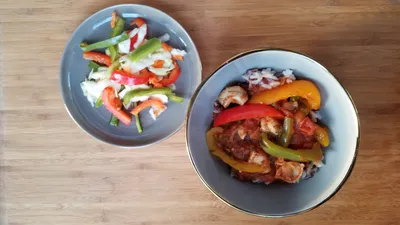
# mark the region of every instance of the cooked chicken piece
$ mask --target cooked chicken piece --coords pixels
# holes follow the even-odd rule
[[[269,159],[267,155],[265,154],[260,153],[255,151],[251,151],[250,154],[248,161],[249,163],[260,164],[258,165],[263,165],[264,169],[265,170],[261,173],[266,173],[270,172],[271,169]]]
[[[279,122],[279,121],[273,118],[269,117],[266,117],[261,119],[261,129],[263,132],[267,132],[271,133],[275,135],[279,135],[282,131],[282,126]]]
[[[224,108],[227,108],[231,103],[235,103],[241,105],[245,104],[245,103],[248,99],[248,95],[247,93],[242,87],[238,86],[231,86],[233,87],[228,87],[223,90],[220,94],[218,100]]]
[[[239,134],[240,139],[242,139],[242,140],[246,137],[247,133],[244,128],[243,126],[239,126],[238,131],[237,129],[238,136]]]
[[[304,165],[303,163],[295,162],[291,161],[285,162],[283,158],[278,158],[275,162],[276,170],[275,179],[280,179],[286,182],[290,183],[294,183],[298,182],[301,177],[302,177]]]

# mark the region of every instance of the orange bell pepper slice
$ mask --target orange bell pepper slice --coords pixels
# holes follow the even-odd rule
[[[164,42],[162,44],[162,48],[166,51],[171,51],[173,48]]]
[[[114,88],[110,86],[107,86],[102,92],[102,100],[105,107],[116,117],[125,124],[129,125],[131,121],[131,116],[122,110],[122,103],[119,97],[117,96],[116,96]]]
[[[298,80],[291,83],[287,84],[268,90],[262,92],[254,96],[250,99],[249,103],[266,104],[272,104],[278,101],[286,99],[292,97],[299,96],[306,99],[310,105],[312,109],[317,110],[320,108],[321,97],[318,89],[313,82],[305,80]]]
[[[180,68],[178,64],[174,61],[173,63],[175,67],[169,74],[169,75],[160,81],[158,82],[161,83],[164,87],[168,86],[172,84],[179,78],[180,74]]]
[[[94,61],[101,64],[109,66],[112,64],[110,56],[106,55],[102,53],[91,51],[87,52],[85,52],[83,53],[83,57],[84,59]]]
[[[183,61],[183,56],[179,55],[173,55],[173,57],[172,55],[173,59],[181,61]]]
[[[151,75],[150,74],[150,79],[147,81],[151,84],[156,88],[160,88],[164,86],[160,83],[160,82],[157,76],[153,73],[149,72]]]
[[[160,110],[164,110],[166,107],[161,100],[157,99],[151,99],[144,101],[135,107],[131,112],[131,114],[136,115],[137,115],[143,110],[146,108],[150,107],[154,107],[156,109],[154,112],[154,113],[157,117],[160,111]]]
[[[132,25],[137,25],[135,26],[139,27],[143,25],[146,24],[145,20],[139,17],[137,18],[136,18],[129,24]]]
[[[244,161],[240,161],[235,159],[230,156],[218,146],[216,140],[215,135],[222,132],[223,128],[219,127],[215,127],[211,129],[206,133],[206,142],[211,154],[221,159],[222,161],[230,166],[235,169],[242,172],[251,172],[249,173],[263,172],[265,168],[261,165],[250,163]]]
[[[156,60],[153,64],[152,66],[155,68],[162,68],[164,64],[164,60]]]

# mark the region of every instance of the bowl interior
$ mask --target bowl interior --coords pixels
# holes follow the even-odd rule
[[[162,140],[176,132],[183,125],[190,98],[201,80],[201,66],[200,59],[194,44],[184,29],[173,19],[164,13],[156,9],[147,6],[139,5],[130,4],[126,5],[119,5],[104,9],[96,13],[83,22],[75,31],[65,48],[61,64],[60,79],[62,92],[67,110],[78,125],[91,135],[103,141],[116,145],[128,147],[139,147],[151,144]],[[118,127],[109,126],[109,121],[111,114],[102,106],[97,109],[91,106],[82,92],[80,87],[80,83],[85,80],[90,70],[87,66],[88,62],[82,58],[82,52],[79,46],[80,42],[85,41],[91,43],[109,38],[111,30],[110,26],[111,14],[114,10],[126,20],[125,29],[130,28],[129,24],[133,18],[140,17],[144,18],[148,24],[148,37],[157,37],[167,33],[172,37],[168,43],[173,47],[187,50],[187,54],[184,61],[179,63],[181,70],[181,75],[175,84],[177,95],[181,96],[185,99],[183,103],[168,103],[168,109],[154,122],[147,110],[140,114],[144,132],[138,135],[134,122],[129,127],[121,123]]]
[[[210,190],[228,204],[241,210],[255,215],[276,217],[290,215],[309,210],[322,203],[335,193],[345,180],[355,159],[359,133],[358,117],[354,106],[348,94],[332,75],[318,63],[309,58],[294,52],[279,50],[261,50],[247,53],[232,60],[220,68],[204,83],[193,98],[192,106],[189,112],[187,127],[187,144],[190,157],[200,177]],[[241,77],[248,69],[270,67],[278,71],[289,68],[293,70],[298,79],[309,79],[316,83],[320,90],[322,99],[320,113],[322,117],[322,123],[328,126],[330,131],[331,144],[324,150],[325,164],[312,178],[293,185],[275,183],[268,185],[247,183],[241,182],[230,176],[230,171],[227,165],[210,155],[205,140],[205,133],[209,129],[212,120],[213,102],[217,99],[220,92],[225,86],[234,81],[243,81]]]

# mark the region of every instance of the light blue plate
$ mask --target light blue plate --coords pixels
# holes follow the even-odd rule
[[[266,49],[247,52],[230,59],[220,67],[206,80],[200,85],[192,99],[187,119],[186,138],[189,157],[200,178],[210,191],[227,204],[241,211],[251,214],[266,217],[281,217],[296,214],[310,210],[324,203],[338,191],[350,174],[356,158],[360,132],[358,116],[355,106],[350,96],[330,72],[317,62],[310,58],[299,53],[283,50]],[[318,87],[321,93],[322,102],[320,112],[322,119],[322,123],[329,127],[331,143],[328,147],[324,149],[325,165],[310,179],[301,181],[297,184],[284,184],[274,183],[269,185],[246,183],[231,177],[229,167],[210,154],[206,144],[205,137],[206,131],[210,128],[212,121],[213,104],[217,99],[220,92],[229,84],[235,81],[243,81],[241,77],[249,68],[265,68],[268,67],[280,71],[291,68],[298,79],[308,79],[313,81]]]
[[[179,130],[183,125],[187,110],[190,98],[201,81],[201,73],[202,69],[200,59],[196,47],[188,34],[180,24],[172,18],[159,10],[148,6],[131,4],[113,6],[102,10],[94,14],[84,21],[73,33],[65,48],[61,62],[60,73],[60,85],[66,108],[73,119],[80,127],[93,137],[108,143],[124,147],[141,147],[156,143],[167,138]],[[109,125],[110,114],[103,106],[98,109],[92,107],[83,94],[79,84],[84,81],[90,71],[87,66],[88,62],[82,58],[82,51],[78,45],[83,41],[91,43],[109,38],[111,30],[110,25],[112,11],[115,11],[126,20],[126,28],[130,28],[129,24],[133,18],[140,17],[144,18],[148,24],[148,37],[157,37],[167,33],[172,37],[168,43],[173,47],[186,50],[188,54],[185,57],[184,61],[179,63],[181,70],[181,75],[175,84],[177,95],[184,97],[185,99],[183,103],[168,103],[168,108],[165,112],[161,114],[157,121],[153,121],[147,110],[140,114],[144,131],[142,134],[138,134],[134,121],[129,127],[121,123],[119,127],[114,127]]]

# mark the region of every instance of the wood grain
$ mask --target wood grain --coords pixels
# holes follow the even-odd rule
[[[373,224],[390,225],[399,224],[400,184],[400,79],[400,0],[343,1],[339,0],[314,1],[214,0],[153,0],[127,1],[85,0],[43,1],[2,0],[0,6],[0,128],[0,224],[20,225],[31,224],[56,224],[60,225],[79,224],[139,224],[143,225],[164,224],[264,224],[287,225],[298,224],[317,225],[325,223],[332,224]],[[357,162],[353,174],[337,195],[325,204],[313,211],[298,216],[280,219],[263,219],[241,213],[227,206],[212,195],[199,180],[188,159],[185,147],[183,130],[160,144],[140,150],[120,149],[94,140],[77,127],[65,110],[58,86],[58,76],[61,54],[69,36],[82,21],[93,13],[108,6],[121,3],[142,3],[161,9],[175,18],[186,28],[198,47],[203,64],[204,78],[222,62],[239,52],[259,47],[280,47],[302,52],[316,59],[326,66],[349,91],[356,102],[361,120],[361,143]]]

